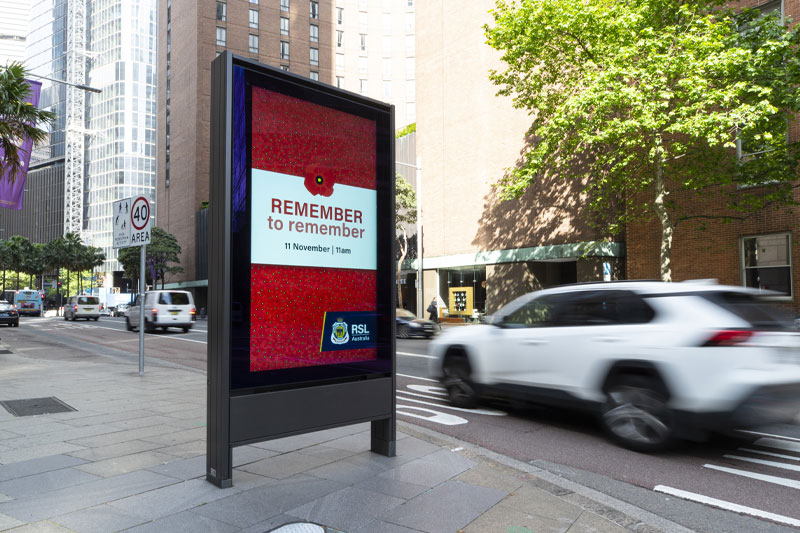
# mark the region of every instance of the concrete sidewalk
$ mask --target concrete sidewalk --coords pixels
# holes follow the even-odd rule
[[[143,377],[137,376],[138,364],[68,362],[28,358],[0,341],[0,401],[55,397],[75,411],[16,417],[0,406],[0,531],[28,532],[230,532],[239,531],[259,533],[281,528],[300,531],[299,523],[317,524],[323,527],[304,526],[304,531],[383,532],[485,532],[524,533],[544,531],[598,532],[675,530],[675,525],[640,510],[608,502],[587,490],[541,476],[531,467],[409,424],[398,424],[397,457],[388,458],[369,452],[369,429],[367,423],[235,448],[233,488],[219,489],[205,481],[206,379],[203,372],[148,363]]]

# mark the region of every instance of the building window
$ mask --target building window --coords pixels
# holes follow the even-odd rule
[[[407,81],[406,84],[406,100],[410,102],[411,101],[415,101],[415,82],[413,81]]]
[[[415,79],[415,60],[412,56],[406,59],[406,79]]]
[[[336,76],[336,87],[339,88],[344,88],[344,77],[340,76]]]
[[[359,0],[358,3],[358,9],[363,11],[367,11],[368,7],[368,0]]]
[[[288,72],[289,70],[289,65],[281,64],[280,66],[281,70]]]
[[[310,48],[310,64],[313,66],[318,66],[319,64],[319,50],[316,48],[311,47],[313,48]]]
[[[390,81],[384,81],[383,84],[383,96],[386,100],[391,99],[392,95],[392,82]]]
[[[343,31],[341,30],[337,30],[337,34],[336,45],[340,49],[343,45]]]
[[[367,94],[368,88],[368,84],[366,79],[360,79],[360,94],[364,95]]]
[[[310,7],[309,15],[311,19],[319,19],[319,5],[318,1],[314,0],[310,0],[309,9]]]
[[[382,14],[382,25],[384,34],[391,34],[393,25],[392,20],[392,15],[388,13]]]
[[[405,30],[407,34],[413,34],[415,30],[415,17],[414,13],[406,13],[406,19]]]
[[[319,72],[315,71],[311,71],[310,74],[310,79],[317,81],[319,81]]]
[[[259,13],[257,10],[251,9],[249,11],[249,27],[252,28],[257,29],[259,25]]]
[[[406,56],[415,56],[415,39],[414,35],[406,35],[405,40]]]
[[[258,5],[259,1],[260,0],[249,0],[249,3]]]
[[[367,35],[365,34],[360,34],[360,51],[365,52],[367,51]]]
[[[280,44],[280,59],[285,60],[289,60],[290,58],[289,42],[285,41],[281,41]]]
[[[257,54],[259,51],[259,41],[258,43],[259,38],[258,35],[249,34],[249,52]]]
[[[310,24],[310,41],[313,42],[319,42],[319,26],[314,24]]]
[[[368,13],[364,12],[359,12],[359,30],[366,33],[368,29]]]
[[[336,11],[336,18],[338,26],[343,24],[343,8],[337,6]]]
[[[280,0],[280,10],[283,11],[288,12],[289,10],[289,0]],[[288,66],[287,69],[288,71]]]
[[[216,45],[221,46],[226,46],[226,28],[217,27],[216,30]]]
[[[336,69],[339,70],[343,70],[344,68],[344,55],[342,54],[336,54],[335,63]]]
[[[358,68],[360,76],[368,76],[369,72],[369,66],[367,57],[358,57]]]
[[[225,2],[219,2],[219,0],[216,4],[216,19],[220,21],[226,21],[227,11],[227,7]]]
[[[383,57],[392,57],[392,36],[383,36],[382,39],[382,53]]]
[[[791,282],[790,235],[785,233],[745,237],[741,238],[742,258],[742,282],[744,286],[765,290],[775,291],[786,296],[791,296],[792,292]]]
[[[289,18],[285,17],[280,17],[280,34],[283,35],[289,35],[289,24],[290,26]]]
[[[407,6],[409,7],[413,7],[414,5],[414,0],[407,0]]]
[[[389,58],[384,58],[382,61],[382,73],[384,79],[391,79],[392,75],[392,60]]]

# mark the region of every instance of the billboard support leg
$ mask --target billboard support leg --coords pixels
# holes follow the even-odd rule
[[[371,422],[371,451],[388,457],[392,457],[396,456],[396,420],[393,415],[392,417]]]

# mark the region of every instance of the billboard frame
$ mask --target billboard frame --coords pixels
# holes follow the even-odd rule
[[[394,107],[386,104],[240,57],[226,51],[213,61],[211,67],[210,177],[209,278],[209,303],[207,417],[207,445],[206,480],[221,488],[232,486],[232,449],[237,446],[364,422],[371,422],[370,450],[386,456],[394,456],[396,451],[396,430],[395,289],[386,282],[387,276],[393,277],[394,207]],[[381,116],[386,131],[376,130],[376,150],[383,148],[383,158],[376,159],[376,193],[380,205],[390,208],[392,221],[378,220],[379,234],[377,273],[376,295],[381,323],[377,352],[386,370],[372,373],[364,372],[327,379],[312,378],[278,386],[233,388],[231,302],[233,265],[232,254],[233,127],[234,67],[240,67],[294,92],[293,97],[323,106],[325,102],[338,101],[369,110]],[[384,258],[388,247],[391,257]]]

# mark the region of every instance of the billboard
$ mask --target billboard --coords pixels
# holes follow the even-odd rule
[[[12,182],[10,169],[4,169],[2,175],[0,175],[0,207],[17,210],[21,210],[23,206],[23,198],[28,168],[33,147],[33,143],[31,139],[27,137],[23,139],[18,151],[21,164],[20,170]],[[42,85],[40,81],[26,80],[30,87],[30,92],[25,101],[36,107],[38,107]],[[0,147],[0,160],[5,156],[2,149]]]
[[[209,296],[210,316],[209,341],[210,407],[220,418],[216,423],[209,412],[209,456],[223,453],[212,442],[225,447],[359,421],[382,420],[391,425],[375,426],[375,449],[393,454],[394,430],[394,132],[393,107],[226,53],[215,60],[212,70],[212,124],[211,213]],[[209,479],[219,485],[224,478],[210,462]],[[291,415],[285,403],[293,402],[305,409]]]

